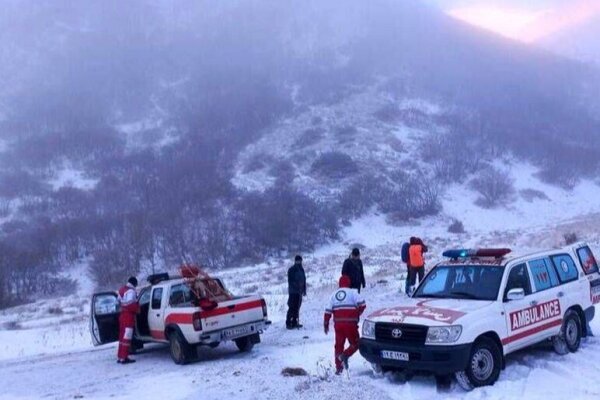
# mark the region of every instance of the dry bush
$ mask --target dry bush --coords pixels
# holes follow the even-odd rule
[[[460,234],[465,233],[464,225],[463,224],[460,220],[454,219],[450,226],[448,228],[448,232],[451,233]]]
[[[515,192],[513,185],[513,180],[508,173],[490,167],[481,171],[470,183],[471,188],[475,190],[480,196],[476,203],[485,208],[491,208],[505,203],[509,201]]]
[[[570,245],[579,241],[579,239],[577,233],[573,232],[568,232],[563,234],[563,238],[565,243],[565,245]]]
[[[544,200],[548,201],[550,200],[548,196],[543,192],[535,189],[524,189],[519,191],[520,196],[527,202],[531,202],[535,200]]]
[[[302,368],[296,367],[285,367],[281,372],[282,375],[286,377],[303,376],[308,376],[308,372]]]

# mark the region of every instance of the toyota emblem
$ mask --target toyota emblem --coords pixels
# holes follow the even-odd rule
[[[401,329],[395,328],[397,329],[393,329],[391,333],[394,338],[400,338],[402,336],[402,332]]]

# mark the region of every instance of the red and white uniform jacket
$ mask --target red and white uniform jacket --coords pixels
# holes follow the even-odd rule
[[[325,325],[328,326],[331,318],[333,315],[334,324],[352,324],[357,325],[361,315],[364,311],[366,307],[366,302],[358,292],[357,289],[342,287],[337,290],[331,297],[329,304],[325,311],[324,320]]]
[[[120,316],[126,323],[130,321],[133,323],[135,319],[135,315],[139,313],[140,309],[135,288],[129,283],[127,285],[120,288],[118,292],[118,299],[121,307],[121,311]]]

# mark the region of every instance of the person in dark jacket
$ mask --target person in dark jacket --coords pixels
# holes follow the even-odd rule
[[[358,291],[359,294],[362,286],[363,289],[366,286],[364,273],[363,266],[362,262],[360,258],[360,251],[358,248],[354,248],[351,253],[350,257],[344,261],[342,271],[342,275],[345,275],[349,277],[351,281],[351,288],[359,290]]]
[[[295,258],[295,263],[288,271],[288,291],[289,295],[288,302],[288,310],[286,320],[286,329],[295,329],[303,327],[299,322],[299,313],[302,302],[302,297],[306,295],[306,278],[304,269],[302,265],[302,257],[298,254]]]

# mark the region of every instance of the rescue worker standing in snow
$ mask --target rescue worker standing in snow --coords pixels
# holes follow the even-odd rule
[[[139,313],[140,309],[135,288],[137,287],[138,283],[137,279],[134,277],[130,277],[126,285],[120,288],[118,292],[118,300],[120,304],[120,310],[119,323],[120,328],[119,335],[118,358],[117,362],[121,364],[126,364],[135,362],[135,360],[129,358],[129,353],[133,336],[136,314]]]
[[[409,254],[409,262],[408,275],[409,287],[407,294],[411,295],[415,288],[417,275],[419,279],[419,283],[421,282],[424,276],[424,266],[425,264],[424,259],[424,255],[428,250],[427,246],[423,242],[420,238],[412,237],[410,241]]]
[[[406,269],[407,273],[405,283],[405,292],[408,296],[410,294],[409,289],[410,291],[410,281],[409,277],[410,263],[410,254],[409,256],[410,242],[417,238],[411,237],[408,242],[403,243],[401,250],[401,255],[402,263],[403,261],[406,265]]]
[[[306,278],[304,269],[302,265],[302,258],[300,255],[296,255],[294,265],[288,269],[288,291],[289,295],[288,302],[288,310],[286,318],[286,329],[295,329],[303,327],[299,322],[299,313],[302,302],[302,297],[306,295]]]
[[[342,275],[345,275],[349,277],[351,281],[350,287],[357,290],[359,294],[362,286],[364,289],[366,285],[363,266],[362,262],[360,258],[360,251],[358,248],[354,248],[351,253],[350,257],[344,261],[342,271]]]
[[[366,307],[366,303],[356,289],[350,288],[351,280],[347,275],[342,275],[339,280],[339,289],[331,296],[329,304],[325,310],[324,319],[324,333],[328,334],[330,320],[333,314],[335,335],[335,356],[336,374],[340,374],[344,368],[348,369],[348,359],[359,349],[359,331],[358,325],[360,317]],[[349,347],[344,349],[346,340],[349,342]]]

